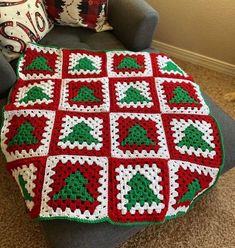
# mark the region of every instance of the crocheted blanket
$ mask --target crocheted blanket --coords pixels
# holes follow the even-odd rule
[[[163,222],[187,212],[197,198],[215,184],[222,166],[223,156],[220,134],[216,123],[200,92],[199,86],[192,81],[194,80],[166,55],[161,53],[136,53],[125,51],[110,51],[106,52],[96,51],[58,49],[30,44],[19,61],[18,72],[18,81],[11,93],[8,103],[5,107],[3,127],[1,133],[1,146],[7,161],[7,168],[18,183],[30,215],[34,218],[47,219],[60,218],[92,223],[107,221],[111,223],[130,223]]]

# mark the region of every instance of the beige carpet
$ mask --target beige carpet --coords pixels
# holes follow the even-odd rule
[[[216,188],[207,195],[200,199],[191,212],[184,216],[175,220],[169,221],[165,224],[160,226],[154,225],[150,226],[146,229],[121,246],[121,248],[151,248],[156,247],[173,248],[186,248],[190,247],[215,248],[219,247],[230,248],[235,247],[235,169],[228,172],[220,179]],[[39,225],[36,221],[30,220],[26,213],[23,201],[19,191],[13,180],[4,168],[4,161],[0,156],[0,248],[47,248],[48,246]],[[199,83],[204,91],[213,99],[230,115],[235,119],[235,103],[226,102],[223,97],[226,92],[235,91],[235,79],[231,77],[208,70],[182,61],[176,60],[176,62],[189,73],[193,75],[197,83]]]

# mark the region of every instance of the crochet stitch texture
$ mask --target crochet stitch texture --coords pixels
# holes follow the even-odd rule
[[[47,47],[30,44],[20,60],[18,70],[18,81],[12,92],[4,113],[4,121],[1,133],[1,146],[7,160],[7,168],[18,183],[30,214],[32,218],[40,217],[45,219],[64,218],[84,222],[94,223],[106,221],[113,223],[131,223],[162,222],[187,212],[194,200],[215,184],[222,166],[223,156],[220,134],[217,125],[201,95],[199,87],[189,75],[164,54],[156,53],[118,51],[98,52],[83,50],[70,50]]]

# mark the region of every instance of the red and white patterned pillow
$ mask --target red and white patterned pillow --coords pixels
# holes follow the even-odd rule
[[[17,1],[7,1],[1,2],[0,7],[0,49],[7,59],[9,61],[19,57],[19,54],[25,50],[26,46],[29,42],[36,42],[43,38],[50,30],[53,26],[52,21],[48,18],[43,0],[19,0]]]
[[[59,23],[59,24],[64,25],[85,27],[98,31],[96,32],[104,31],[112,29],[110,25],[108,24],[107,20],[108,0],[46,0],[47,7],[47,11],[50,17]]]

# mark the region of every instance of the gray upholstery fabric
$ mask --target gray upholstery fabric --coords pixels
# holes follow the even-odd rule
[[[16,76],[14,71],[10,65],[3,56],[1,52],[0,53],[0,98],[9,91],[9,90],[14,84],[16,80]]]
[[[55,26],[52,31],[47,34],[39,43],[43,45],[52,45],[65,48],[77,49],[92,49],[96,50],[113,49],[125,49],[124,45],[115,37],[113,33],[108,31],[104,32],[97,33],[91,30],[83,28],[70,27],[60,26]]]
[[[126,47],[127,49],[135,51],[140,51],[145,49],[149,47],[152,41],[153,34],[157,24],[159,18],[157,12],[149,5],[143,0],[111,0],[109,4],[109,21],[114,29],[114,33]]]
[[[228,115],[219,107],[207,96],[203,94],[204,97],[209,107],[210,107],[211,113],[214,116],[218,123],[220,127],[224,142],[224,146],[225,156],[223,173],[235,166],[235,151],[234,153],[235,147],[235,121]]]
[[[129,238],[145,227],[140,225],[132,227],[119,226],[106,223],[96,224],[85,224],[74,222],[62,220],[54,220],[52,221],[46,221],[41,223],[46,237],[50,244],[51,248],[113,248],[124,242]]]
[[[80,224],[75,222],[71,222],[62,220],[56,221],[42,222],[41,224],[50,243],[52,248],[92,248],[96,247],[107,248],[112,248],[116,247],[133,235],[147,226],[144,225],[142,226],[126,227],[114,226],[110,224],[106,223],[98,224]],[[215,117],[221,127],[221,130],[224,138],[225,154],[226,154],[224,168],[223,173],[228,170],[232,168],[235,164],[235,155],[234,151],[235,143],[235,121],[231,118],[220,108],[215,104],[213,102],[208,96],[204,95],[205,98],[211,110],[211,114]]]

